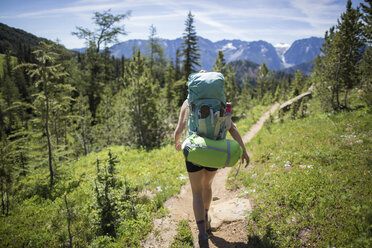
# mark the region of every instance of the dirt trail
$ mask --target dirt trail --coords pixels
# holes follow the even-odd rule
[[[213,196],[213,200],[211,204],[210,214],[212,219],[212,226],[213,236],[210,237],[210,247],[221,247],[225,248],[232,247],[245,247],[248,241],[246,230],[245,216],[247,211],[252,210],[250,200],[237,197],[240,192],[227,190],[225,186],[227,178],[231,168],[225,168],[218,170],[212,186]],[[181,220],[188,219],[191,227],[194,239],[194,243],[197,244],[197,230],[192,207],[192,197],[190,183],[188,182],[182,187],[179,195],[171,198],[165,202],[165,206],[169,209],[170,213],[164,218],[154,220],[154,229],[147,240],[141,244],[145,247],[158,248],[169,247],[173,241],[176,231],[177,223]],[[249,131],[243,137],[244,143],[248,143],[262,127],[264,123],[275,110],[279,107],[279,102],[270,108]]]

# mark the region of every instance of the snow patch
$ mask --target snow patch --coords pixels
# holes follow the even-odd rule
[[[282,43],[278,43],[274,45],[274,47],[279,57],[282,57],[285,53],[290,47],[290,44]]]
[[[268,50],[266,47],[262,46],[261,47],[261,53],[265,54]]]
[[[242,55],[244,50],[245,49],[240,49],[242,50],[239,50],[230,56],[228,61],[233,61],[238,59],[238,57]]]
[[[222,47],[222,51],[229,50],[233,50],[237,49],[235,46],[234,47],[232,43],[227,43],[226,45]]]
[[[278,55],[281,59],[284,66],[286,68],[293,66],[293,64],[290,64],[286,63],[284,55],[286,51],[290,48],[291,45],[286,43],[278,43],[274,45],[274,47]]]
[[[281,58],[283,63],[284,68],[287,68],[292,67],[296,64],[290,64],[285,61],[285,59],[284,54]]]
[[[277,49],[278,48],[289,49],[290,45],[291,44],[283,43],[278,43],[273,46]]]

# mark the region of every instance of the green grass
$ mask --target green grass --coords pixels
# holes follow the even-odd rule
[[[179,193],[181,187],[187,180],[187,174],[182,153],[174,150],[173,143],[164,147],[148,151],[121,146],[111,147],[96,153],[92,153],[75,161],[64,163],[57,160],[56,167],[55,184],[52,191],[49,185],[49,173],[47,164],[36,165],[35,169],[29,170],[27,177],[22,177],[12,190],[15,194],[11,200],[11,211],[8,217],[3,218],[0,227],[0,247],[60,247],[69,246],[67,226],[67,209],[64,199],[65,194],[70,207],[71,221],[71,231],[73,238],[73,245],[83,247],[137,247],[152,229],[152,219],[166,215],[167,211],[163,206],[164,201],[170,197]],[[117,219],[116,238],[97,234],[100,218],[100,212],[96,198],[95,183],[97,179],[97,161],[99,161],[101,171],[108,163],[108,156],[109,150],[116,158],[117,162],[115,175],[119,186],[110,193],[109,198],[116,201]],[[237,124],[242,133],[246,132],[251,126],[267,108],[258,106],[250,111],[245,119],[241,119]],[[183,241],[187,238],[185,224],[181,224],[179,231]],[[101,193],[105,189],[101,188]]]
[[[308,118],[280,122],[265,126],[253,140],[247,145],[247,149],[252,155],[250,169],[241,170],[238,177],[234,178],[234,170],[228,179],[231,188],[242,188],[241,196],[253,197],[255,203],[255,207],[248,217],[248,233],[252,247],[372,247],[372,179],[371,171],[372,159],[371,155],[372,145],[372,114],[365,108],[353,111],[333,114],[322,113],[310,108],[311,114]]]
[[[136,247],[152,228],[152,219],[167,212],[163,207],[163,202],[171,196],[179,193],[180,187],[187,179],[182,152],[176,152],[172,145],[150,151],[140,150],[119,146],[104,150],[98,153],[92,153],[71,164],[58,166],[57,171],[58,183],[54,186],[53,195],[47,199],[39,192],[48,191],[48,174],[34,172],[21,181],[16,189],[20,198],[28,198],[16,206],[13,206],[12,211],[0,226],[0,247],[63,247],[68,245],[67,221],[66,208],[63,196],[65,192],[72,211],[72,222],[71,227],[73,238],[74,246],[85,247]],[[97,236],[97,203],[95,199],[96,161],[100,160],[101,170],[107,162],[109,149],[117,157],[116,176],[122,187],[113,192],[111,197],[119,199],[124,196],[128,188],[132,193],[131,201],[120,200],[116,206],[119,211],[117,236],[115,240],[106,236]]]
[[[190,227],[188,221],[189,220],[183,220],[178,223],[177,231],[177,235],[176,235],[172,244],[170,247],[173,248],[180,248],[193,247],[193,238]]]
[[[241,135],[242,136],[247,133],[250,129],[271,106],[266,106],[258,105],[254,107],[245,112],[246,116],[245,117],[240,119],[235,123],[237,126],[238,130]],[[231,137],[229,133],[228,132],[227,138],[231,139]]]

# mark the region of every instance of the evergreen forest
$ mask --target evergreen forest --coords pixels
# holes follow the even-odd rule
[[[148,45],[143,51],[133,46],[133,58],[116,58],[109,53],[108,45],[118,43],[118,35],[126,35],[126,30],[117,23],[130,17],[130,12],[116,16],[108,11],[93,13],[94,31],[80,26],[70,32],[86,42],[85,52],[70,51],[60,44],[0,24],[0,247],[140,247],[153,227],[152,219],[168,215],[163,202],[180,192],[180,187],[188,180],[183,154],[174,150],[173,133],[177,124],[180,107],[187,97],[187,79],[190,74],[200,70],[200,56],[194,16],[190,11],[185,19],[182,45],[174,62],[165,56],[155,26],[149,26]],[[256,77],[242,77],[247,65],[253,65],[248,61],[225,62],[223,51],[218,52],[213,69],[224,74],[226,99],[232,104],[233,118],[242,136],[272,104],[285,102],[307,91],[312,94],[273,114],[255,139],[246,145],[254,169],[242,169],[238,177],[231,175],[228,183],[230,188],[241,189],[245,196],[254,198],[256,207],[247,218],[249,224],[246,231],[250,241],[247,247],[372,247],[372,8],[369,0],[354,8],[349,0],[337,23],[326,32],[321,55],[316,58],[312,75],[306,75],[299,71],[292,73],[269,70],[265,63],[259,65]],[[193,247],[180,244],[173,247]]]

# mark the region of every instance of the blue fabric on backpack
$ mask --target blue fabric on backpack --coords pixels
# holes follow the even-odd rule
[[[188,99],[190,103],[198,99],[216,99],[224,103],[226,102],[224,91],[224,78],[222,74],[218,72],[206,72],[204,73],[195,73],[190,75],[188,79],[188,92],[189,94]]]
[[[222,74],[217,72],[202,72],[200,73],[195,73],[189,76],[188,87],[188,103],[190,111],[189,122],[189,135],[195,133],[203,137],[209,138],[214,140],[225,139],[226,135],[226,131],[231,127],[231,116],[226,115],[226,101],[224,93],[224,78]]]

